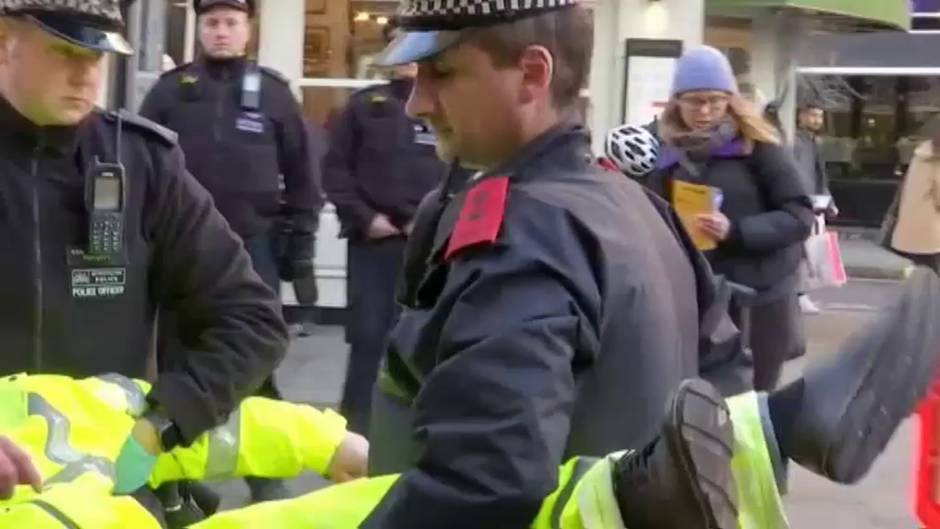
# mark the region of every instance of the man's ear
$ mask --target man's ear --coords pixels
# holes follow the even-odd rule
[[[550,92],[550,88],[554,73],[554,59],[548,49],[542,46],[533,45],[528,47],[524,50],[520,59],[519,65],[523,75],[523,102],[529,102]]]
[[[0,16],[0,64],[5,63],[8,57],[11,44],[17,33],[21,28],[17,25],[17,21],[7,17]]]
[[[0,64],[4,64],[6,61],[11,29],[8,21],[4,18],[0,16]]]

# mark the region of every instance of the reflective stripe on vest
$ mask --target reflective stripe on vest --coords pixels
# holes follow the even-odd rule
[[[560,493],[557,499],[551,515],[551,525],[552,529],[562,529],[561,519],[564,508],[568,503],[576,487],[582,478],[591,468],[597,460],[596,458],[579,458],[576,463],[573,471],[564,488]]]
[[[131,379],[119,374],[109,373],[95,378],[104,382],[115,384],[124,392],[127,400],[128,412],[134,417],[138,417],[148,410],[148,405],[146,396],[140,386]]]
[[[210,431],[209,434],[208,450],[205,473],[205,479],[213,479],[230,478],[235,472],[237,466],[240,442],[240,412],[237,410],[230,415],[229,419],[225,424]]]
[[[28,393],[28,414],[41,416],[47,421],[48,433],[44,450],[45,456],[52,461],[65,467],[45,483],[50,484],[71,481],[83,473],[91,471],[115,479],[115,472],[112,462],[104,458],[82,454],[76,451],[69,443],[70,423],[66,417],[52,406],[40,395],[36,393]]]

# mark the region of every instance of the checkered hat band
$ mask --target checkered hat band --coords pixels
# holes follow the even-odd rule
[[[395,23],[406,30],[457,30],[471,27],[492,25],[505,23],[578,4],[580,0],[403,0]]]
[[[0,0],[0,14],[36,13],[43,12],[67,15],[73,15],[100,20],[118,27],[123,26],[123,20],[119,6],[120,0]]]

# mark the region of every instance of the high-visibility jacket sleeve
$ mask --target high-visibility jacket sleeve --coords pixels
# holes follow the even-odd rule
[[[210,480],[249,476],[275,478],[294,477],[307,470],[326,475],[331,459],[346,435],[346,419],[329,410],[319,411],[310,406],[256,397],[245,399],[237,411],[231,415],[227,423],[201,436],[190,447],[179,447],[159,458],[151,476],[150,485],[157,486],[166,482],[180,480]]]
[[[111,496],[111,479],[94,472],[87,472],[70,482],[53,485],[39,495],[10,502],[0,502],[0,528],[59,529],[160,529],[160,524],[146,509],[131,496]]]
[[[246,529],[258,527],[276,527],[286,529],[357,529],[380,507],[381,501],[400,479],[400,474],[352,481],[322,489],[292,500],[264,503],[237,510],[218,513],[190,529]],[[732,468],[739,490],[739,529],[789,529],[776,484],[766,443],[756,394],[752,392],[730,399],[728,403],[735,428],[735,451]],[[625,529],[613,485],[613,463],[623,454],[615,453],[599,460],[590,458],[574,458],[559,469],[559,486],[543,501],[535,520],[529,525],[530,529]]]
[[[361,526],[399,479],[401,475],[390,475],[373,478],[356,480],[316,491],[292,500],[259,504],[238,510],[222,512],[192,527],[191,529],[244,529],[260,527],[319,529],[354,529]],[[611,476],[611,464],[616,459],[612,457],[599,460],[592,458],[574,458],[559,469],[560,482],[558,487],[542,504],[539,514],[529,527],[533,529],[624,529],[614,494]]]

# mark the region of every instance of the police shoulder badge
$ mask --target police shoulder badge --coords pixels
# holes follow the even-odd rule
[[[445,254],[445,260],[449,261],[464,249],[477,246],[493,244],[497,239],[505,213],[509,183],[509,176],[503,176],[483,179],[479,181],[469,190],[450,239]]]

